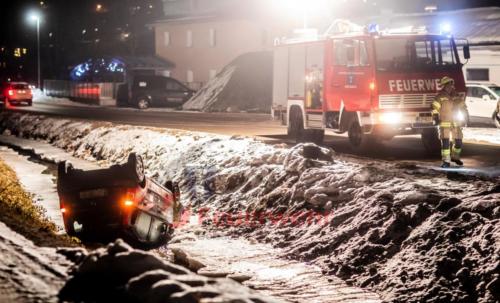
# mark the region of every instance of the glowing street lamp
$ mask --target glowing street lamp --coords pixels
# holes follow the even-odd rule
[[[451,34],[452,30],[452,28],[451,24],[447,22],[444,22],[440,24],[440,30],[441,34],[449,34],[447,35]]]
[[[38,13],[34,12],[33,12],[29,14],[29,19],[36,22],[37,32],[37,68],[38,88],[41,89],[41,70],[40,65],[41,67],[40,54],[40,21],[41,17]]]
[[[274,10],[282,13],[290,15],[293,17],[301,17],[303,21],[303,25],[304,29],[308,28],[308,18],[314,15],[318,15],[325,12],[328,7],[328,1],[324,0],[273,0]]]

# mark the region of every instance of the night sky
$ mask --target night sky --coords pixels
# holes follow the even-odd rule
[[[14,66],[19,73],[31,77],[35,73],[36,45],[36,26],[28,21],[28,11],[37,10],[44,14],[41,30],[43,73],[49,77],[61,77],[67,74],[68,66],[80,62],[89,56],[116,55],[154,55],[154,44],[152,32],[146,29],[146,24],[162,17],[161,0],[46,0],[42,2],[30,0],[1,0],[0,5],[0,16],[2,24],[0,31],[0,52],[0,77],[13,71],[1,68],[2,62],[8,61],[10,66]],[[500,6],[500,0],[410,0],[332,0],[342,2],[346,7],[345,11],[355,14],[373,14],[382,9],[390,9],[396,12],[422,12],[426,4],[435,3],[440,11],[464,8],[488,6]],[[20,58],[10,58],[16,47],[27,48],[27,54]],[[102,11],[96,12],[96,4],[102,4]]]

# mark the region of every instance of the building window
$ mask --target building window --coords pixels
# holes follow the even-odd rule
[[[170,44],[170,33],[168,32],[164,32],[164,44],[167,48]]]
[[[186,47],[192,47],[193,45],[193,38],[192,31],[190,30],[188,30],[186,36]]]
[[[187,70],[187,76],[186,74],[187,81],[188,83],[192,83],[194,80],[194,74],[192,70]]]
[[[209,43],[211,47],[215,47],[216,45],[216,33],[215,28],[214,30],[213,28],[209,30]]]
[[[209,72],[209,78],[210,80],[214,78],[215,78],[216,74],[217,74],[217,70],[215,69],[211,69]]]
[[[466,75],[467,81],[489,81],[489,69],[487,68],[470,68],[466,69]]]

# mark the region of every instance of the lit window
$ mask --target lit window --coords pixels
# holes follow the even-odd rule
[[[216,45],[216,33],[215,28],[214,30],[213,28],[209,30],[209,42],[211,47],[215,47]]]
[[[169,46],[170,44],[170,33],[168,32],[164,32],[164,44],[165,46]]]
[[[194,74],[192,70],[187,70],[187,81],[188,83],[192,83],[194,80]]]
[[[192,39],[193,41],[192,37],[193,39],[192,31],[190,30],[187,31],[186,42],[186,47],[191,47],[193,46],[193,42]]]

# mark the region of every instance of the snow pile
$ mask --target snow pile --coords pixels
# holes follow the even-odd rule
[[[254,140],[180,131],[174,131],[126,126],[118,126],[65,121],[44,117],[15,114],[1,114],[0,132],[7,128],[14,133],[45,139],[79,157],[110,163],[123,161],[130,151],[144,155],[148,174],[162,181],[172,179],[180,181],[185,200],[194,208],[209,208],[205,224],[220,233],[239,234],[285,248],[291,257],[307,260],[322,267],[325,272],[336,275],[356,285],[370,288],[378,292],[386,302],[497,302],[500,298],[500,192],[499,179],[482,180],[472,176],[448,176],[411,165],[394,165],[383,162],[363,164],[334,160],[333,151],[310,144],[299,145],[290,149],[283,146],[270,146]],[[241,219],[249,214],[256,217],[250,224],[234,224],[245,220],[228,220],[235,216]],[[310,220],[311,212],[323,220]],[[225,224],[221,224],[221,213],[226,217]]]
[[[61,301],[82,302],[146,302],[150,303],[159,302],[208,302],[278,302],[273,299],[265,297],[230,279],[224,278],[209,278],[195,274],[182,267],[162,260],[150,253],[133,249],[120,239],[104,248],[97,249],[86,256],[72,272],[72,276],[58,294]]]
[[[468,127],[463,129],[464,137],[468,142],[487,143],[495,144],[500,145],[500,129],[496,128],[472,128]]]
[[[183,109],[188,110],[194,110],[210,112],[231,111],[246,111],[269,112],[270,110],[272,95],[272,52],[256,52],[242,55],[235,59],[201,89],[189,100],[183,105]]]

